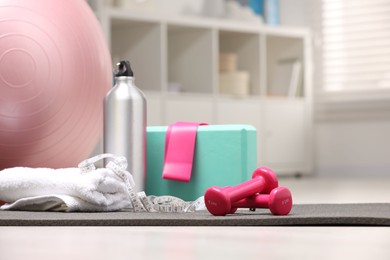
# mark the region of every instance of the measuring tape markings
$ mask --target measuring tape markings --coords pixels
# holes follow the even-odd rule
[[[193,212],[201,210],[205,210],[204,200],[203,196],[192,202],[187,202],[179,198],[172,196],[147,196],[144,191],[136,193],[134,192],[135,183],[131,173],[127,171],[127,161],[125,157],[111,154],[101,154],[82,161],[78,166],[82,174],[90,172],[96,169],[95,163],[103,159],[111,158],[111,160],[107,163],[106,168],[112,171],[123,180],[126,185],[132,206],[131,211],[134,212],[149,212],[153,213],[157,212],[176,213]]]

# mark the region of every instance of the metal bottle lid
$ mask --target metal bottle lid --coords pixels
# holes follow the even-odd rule
[[[133,77],[134,75],[134,74],[131,68],[130,62],[126,60],[123,60],[116,64],[116,68],[114,72],[115,73],[115,77],[123,77],[121,76],[128,77]]]

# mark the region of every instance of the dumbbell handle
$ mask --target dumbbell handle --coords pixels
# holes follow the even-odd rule
[[[232,204],[232,207],[237,208],[268,208],[269,204],[269,195],[267,194],[258,194],[240,200]]]
[[[246,197],[251,196],[263,190],[266,184],[263,178],[261,177],[257,177],[255,178],[247,181],[237,185],[233,187],[228,187],[228,192],[230,197],[230,201],[234,202]]]
[[[255,169],[252,175],[252,179],[239,184],[235,186],[230,186],[222,188],[229,193],[231,203],[239,200],[253,195],[260,192],[268,194],[272,189],[278,186],[278,182],[276,176],[271,169],[265,167],[262,167]],[[268,179],[268,184],[267,182]]]

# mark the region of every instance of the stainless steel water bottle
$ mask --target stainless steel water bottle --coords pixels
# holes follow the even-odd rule
[[[136,185],[135,190],[137,192],[145,190],[146,168],[146,111],[147,107],[146,103],[146,99],[143,93],[138,89],[134,83],[134,76],[129,61],[122,61],[117,64],[115,75],[115,85],[107,94],[104,101],[104,152],[126,157],[128,162],[128,170],[133,176]]]

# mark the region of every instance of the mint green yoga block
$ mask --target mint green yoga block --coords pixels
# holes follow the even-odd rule
[[[247,125],[211,125],[207,126],[199,126],[197,133],[194,160],[190,182],[181,182],[162,179],[163,164],[164,158],[165,141],[167,126],[147,127],[147,165],[146,194],[159,196],[166,195],[175,196],[187,201],[192,201],[204,195],[205,190],[212,186],[233,186],[251,179],[251,175],[257,166],[257,153],[256,130],[253,126]]]

